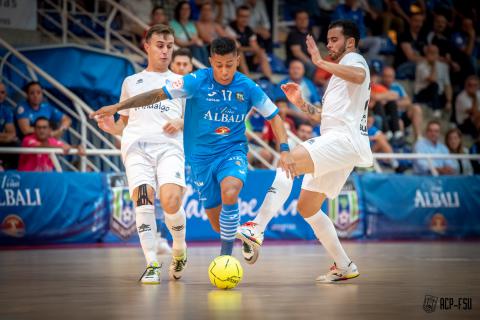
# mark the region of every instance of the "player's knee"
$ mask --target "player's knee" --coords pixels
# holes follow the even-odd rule
[[[179,210],[182,203],[182,200],[180,195],[176,193],[169,193],[162,196],[161,197],[161,204],[164,211],[171,214],[175,213]]]
[[[222,200],[223,202],[232,203],[236,202],[241,189],[241,186],[233,185],[229,185],[222,188]]]
[[[149,205],[153,205],[154,201],[154,194],[153,189],[152,187],[147,185],[148,184],[143,184],[135,188],[135,189],[133,193],[133,199],[136,206],[137,207]]]

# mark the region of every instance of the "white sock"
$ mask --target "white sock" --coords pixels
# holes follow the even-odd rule
[[[157,232],[156,219],[155,220],[154,205],[143,205],[135,208],[136,216],[136,224],[137,230],[142,248],[148,265],[152,262],[158,262],[156,251],[156,245],[155,236]]]
[[[183,206],[176,213],[170,214],[165,212],[164,216],[165,218],[165,223],[171,234],[173,239],[172,249],[176,255],[181,254],[186,247],[185,239],[186,229],[186,216]]]
[[[258,224],[258,228],[263,233],[267,225],[274,216],[282,207],[289,196],[291,192],[293,184],[293,180],[288,178],[287,177],[285,172],[281,168],[277,168],[276,175],[271,187],[268,190],[264,200],[259,210],[254,222]]]
[[[345,252],[340,242],[333,223],[327,215],[321,210],[309,218],[305,218],[306,222],[308,222],[314,231],[315,235],[325,248],[328,253],[334,260],[336,264],[339,268],[345,269],[351,261]]]

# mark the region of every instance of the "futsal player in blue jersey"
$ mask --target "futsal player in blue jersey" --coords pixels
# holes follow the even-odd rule
[[[166,99],[187,98],[184,122],[184,145],[186,162],[191,166],[194,183],[198,190],[206,212],[213,229],[221,234],[221,255],[231,255],[235,237],[240,218],[238,206],[238,196],[245,182],[248,168],[247,155],[248,147],[245,132],[245,119],[252,106],[269,121],[280,144],[281,153],[279,164],[292,178],[295,174],[293,162],[290,155],[284,124],[278,113],[278,109],[256,83],[241,73],[236,71],[239,64],[239,58],[234,40],[226,38],[218,38],[212,42],[210,56],[211,68],[201,69],[163,87],[131,98],[114,105],[101,108],[91,115],[97,119],[114,114],[120,110],[148,105]]]

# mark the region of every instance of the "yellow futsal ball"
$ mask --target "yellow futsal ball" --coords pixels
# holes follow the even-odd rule
[[[222,255],[224,256],[219,256],[212,261],[209,267],[209,278],[212,284],[213,285],[221,289],[230,289],[236,287],[241,280],[243,275],[243,270],[241,265],[239,261],[234,257],[227,255]]]

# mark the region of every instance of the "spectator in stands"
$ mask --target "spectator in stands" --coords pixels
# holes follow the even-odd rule
[[[435,120],[431,120],[427,125],[426,130],[425,137],[420,138],[416,143],[414,149],[415,153],[438,154],[449,155],[449,150],[445,145],[439,141],[441,133],[441,126],[439,122]],[[432,165],[440,175],[447,175],[455,173],[456,164],[454,160],[448,159],[432,159]],[[430,170],[429,161],[425,159],[414,160],[414,171],[418,174],[429,174]]]
[[[313,132],[314,128],[313,127],[310,123],[306,122],[304,123],[300,123],[296,131],[296,136],[303,142],[313,138]],[[294,140],[290,138],[289,137],[288,142],[291,148],[293,148],[300,144],[295,140]]]
[[[300,110],[295,106],[289,102],[283,91],[281,90],[280,86],[289,82],[294,82],[300,85],[304,97],[306,101],[314,105],[320,106],[321,100],[317,87],[313,83],[313,82],[305,77],[305,69],[303,63],[299,60],[295,59],[290,61],[289,68],[289,76],[282,80],[277,86],[274,99],[284,117],[291,118],[297,127],[302,122],[320,123],[320,114],[310,115]]]
[[[200,38],[205,44],[210,45],[213,40],[219,37],[227,37],[225,30],[220,24],[215,21],[212,4],[206,1],[205,3],[201,5],[199,19],[196,23],[197,30]]]
[[[467,56],[475,70],[477,64],[476,61],[477,54],[476,39],[476,33],[474,25],[473,20],[469,18],[463,18],[461,24],[461,30],[453,33],[452,36],[452,40],[453,46],[457,48],[463,52]]]
[[[477,138],[477,139],[471,147],[470,146],[469,153],[471,154],[480,155],[480,138]],[[472,160],[471,162],[473,169],[475,175],[480,174],[480,161],[476,160]]]
[[[19,104],[16,109],[16,117],[19,129],[20,129],[21,137],[34,133],[33,123],[40,117],[44,117],[55,124],[56,129],[51,132],[52,136],[59,139],[71,125],[71,119],[60,111],[47,102],[43,100],[43,89],[39,82],[31,81],[24,88],[27,98],[25,102]]]
[[[377,117],[378,121],[377,120],[378,126],[386,134],[388,141],[393,138],[397,141],[403,138],[404,134],[400,129],[400,120],[396,101],[398,100],[399,96],[397,92],[390,90],[380,83],[380,78],[371,68],[371,96],[369,102],[369,106]]]
[[[447,33],[448,20],[444,14],[436,13],[434,17],[433,29],[427,36],[428,43],[436,45],[439,49],[440,61],[445,62],[449,67],[451,72],[452,80],[454,80],[460,84],[468,75],[474,74],[473,66],[471,62],[470,56],[452,44],[451,38]]]
[[[263,75],[271,81],[272,71],[265,50],[258,45],[257,38],[254,31],[248,25],[250,18],[251,12],[249,7],[244,5],[237,8],[236,13],[236,20],[230,23],[227,29],[227,33],[237,41],[239,45],[239,51],[244,54],[248,69],[252,69],[255,70],[259,66]]]
[[[474,137],[478,136],[480,132],[480,95],[479,78],[476,76],[471,76],[466,79],[464,90],[457,96],[455,104],[456,122],[459,128],[463,133],[468,134]]]
[[[15,127],[14,122],[13,110],[6,102],[7,93],[6,88],[4,84],[0,82],[0,147],[16,147],[20,144],[17,136]],[[0,166],[4,169],[16,169],[18,160],[18,155],[12,154],[1,154],[0,159]]]
[[[468,148],[463,147],[462,135],[461,131],[457,128],[451,128],[447,133],[445,137],[445,143],[451,154],[469,154]],[[456,165],[454,168],[455,174],[466,175],[473,175],[473,170],[472,165],[470,160],[466,159],[458,159],[453,161]]]
[[[442,110],[451,111],[452,107],[452,90],[450,82],[449,70],[448,65],[440,61],[439,60],[439,51],[437,46],[433,45],[428,45],[425,49],[426,60],[419,62],[416,67],[416,71],[414,89],[416,95],[415,98],[416,102],[425,103],[434,110],[434,116],[439,118],[442,114]]]
[[[393,149],[384,133],[379,129],[375,125],[375,119],[373,115],[369,113],[367,121],[368,135],[370,141],[370,145],[372,152],[377,153],[375,152],[384,153],[393,153]],[[390,159],[387,161],[393,169],[397,169],[399,166],[397,159]]]
[[[45,147],[50,148],[63,148],[64,154],[68,154],[71,146],[56,139],[52,135],[49,119],[45,117],[38,117],[34,123],[34,133],[27,135],[22,142],[22,147],[27,148]],[[55,167],[49,155],[47,154],[22,154],[20,157],[18,169],[20,171],[54,171]],[[78,149],[81,156],[85,155],[84,149],[79,146]]]
[[[271,31],[271,25],[264,0],[246,0],[245,3],[250,9],[251,14],[249,22],[249,26],[253,29],[256,34],[258,43],[261,48],[264,48],[267,53],[272,53],[273,49],[273,45]]]
[[[427,12],[425,2],[424,0],[387,0],[392,9],[394,14],[402,18],[406,24],[408,23],[412,14],[423,13]]]
[[[172,56],[172,60],[170,66],[171,71],[177,74],[184,75],[188,74],[188,73],[192,72],[193,68],[192,59],[192,55],[190,51],[186,48],[181,48],[173,52]]]
[[[120,3],[123,7],[133,14],[139,19],[147,25],[150,21],[153,5],[151,0],[121,0]],[[136,22],[126,15],[122,15],[122,21],[123,29],[127,31],[132,32],[138,39],[143,38],[145,30]]]
[[[175,36],[175,44],[180,47],[185,48],[189,48],[193,56],[200,62],[206,66],[210,66],[208,58],[209,54],[202,40],[199,38],[197,29],[194,22],[190,20],[191,11],[190,4],[186,1],[181,1],[175,6],[174,19],[170,23],[171,28],[174,30]]]
[[[365,13],[359,5],[358,6],[357,0],[345,0],[345,3],[337,6],[332,15],[332,21],[339,20],[349,20],[354,21],[359,29],[360,35],[359,48],[361,51],[365,51],[365,57],[367,61],[378,60],[380,59],[379,54],[382,44],[382,40],[380,37],[376,37],[367,35],[367,31],[364,20]]]
[[[163,7],[161,6],[156,6],[152,9],[151,14],[151,21],[149,25],[152,26],[156,24],[161,24],[168,25],[168,17]]]
[[[421,108],[419,104],[413,103],[409,96],[407,94],[403,86],[399,82],[395,81],[395,72],[394,68],[388,66],[384,67],[382,77],[382,84],[389,90],[397,93],[398,97],[396,101],[397,106],[400,113],[400,117],[405,127],[408,127],[411,123],[412,125],[415,141],[419,138],[421,134],[421,127],[423,120],[423,113]]]
[[[311,33],[311,29],[309,27],[309,15],[307,11],[302,10],[295,12],[295,26],[289,33],[286,42],[286,62],[288,67],[291,60],[296,59],[302,61],[304,65],[306,72],[306,76],[309,78],[313,78],[316,67],[311,61],[310,57],[307,50],[306,40],[306,36]]]
[[[397,48],[395,56],[395,66],[399,79],[408,79],[413,80],[415,76],[415,68],[417,63],[423,60],[424,47],[426,46],[427,42],[426,36],[422,29],[425,18],[424,14],[419,12],[420,13],[413,13],[409,19],[409,24],[406,31],[398,36],[397,43]]]

